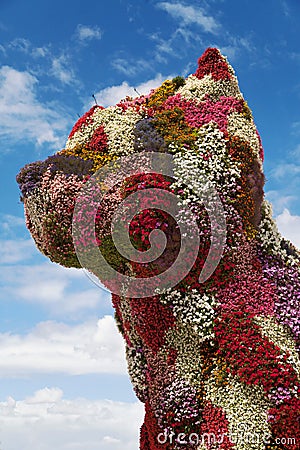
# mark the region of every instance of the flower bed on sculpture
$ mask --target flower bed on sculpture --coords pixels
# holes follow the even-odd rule
[[[93,175],[107,166],[117,168],[119,159],[138,153],[140,162],[150,153],[171,154],[174,165],[174,178],[162,173],[140,172],[114,184],[112,180],[103,180],[109,185],[95,216],[95,229],[81,237],[83,252],[92,245],[96,245],[112,267],[124,275],[139,278],[144,283],[151,283],[151,278],[169,269],[180,254],[181,233],[178,223],[187,223],[186,205],[196,219],[199,243],[194,260],[191,249],[187,251],[185,263],[190,269],[182,278],[170,279],[170,288],[147,297],[129,296],[113,293],[112,298],[117,324],[125,340],[129,373],[137,396],[145,405],[145,420],[141,430],[140,448],[144,450],[173,449],[298,449],[300,445],[299,401],[300,371],[300,259],[298,251],[281,237],[272,218],[271,206],[264,200],[263,149],[251,112],[240,91],[233,69],[217,49],[207,49],[200,59],[197,71],[185,79],[180,77],[168,80],[148,95],[123,100],[115,106],[106,108],[96,105],[78,120],[70,134],[64,149],[45,161],[26,165],[17,177],[25,207],[26,223],[39,249],[53,261],[67,267],[82,267],[74,245],[73,216],[76,200]],[[130,223],[129,232],[131,243],[139,253],[146,253],[152,245],[150,234],[154,229],[163,232],[166,238],[166,251],[156,260],[141,264],[118,253],[111,235],[114,214],[133,194],[138,212]],[[226,220],[226,237],[221,258],[211,276],[202,283],[198,280],[211,246],[210,216],[197,195],[199,182],[207,179],[213,186],[221,202]],[[176,220],[169,213],[169,196],[161,203],[158,199],[158,190],[179,198],[179,210]],[[103,274],[101,281],[109,283],[109,275]]]

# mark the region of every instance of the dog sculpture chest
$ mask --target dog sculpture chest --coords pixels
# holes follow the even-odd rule
[[[178,77],[167,81],[148,95],[133,99],[127,98],[114,107],[104,108],[96,105],[75,124],[64,149],[45,161],[29,164],[22,169],[17,178],[23,197],[27,225],[39,249],[53,261],[67,267],[87,267],[111,290],[117,324],[125,340],[129,374],[137,396],[145,405],[145,419],[141,429],[140,448],[144,450],[173,449],[300,449],[299,433],[300,259],[298,251],[278,234],[269,204],[263,198],[262,146],[250,111],[240,92],[233,70],[218,50],[209,48],[201,57],[197,71],[185,79]],[[127,222],[128,239],[116,250],[118,234]],[[130,259],[129,246],[142,257]],[[100,192],[101,200],[98,204],[94,191]],[[148,254],[154,248],[158,257]],[[175,208],[171,204],[175,197],[178,201]],[[189,242],[182,251],[183,239]],[[104,257],[99,263],[97,252]]]

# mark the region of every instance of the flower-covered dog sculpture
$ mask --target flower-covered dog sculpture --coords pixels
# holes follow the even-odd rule
[[[125,340],[129,374],[137,396],[145,405],[145,419],[141,429],[140,448],[144,450],[171,449],[300,449],[299,411],[300,283],[300,257],[298,251],[280,235],[272,218],[271,206],[263,199],[262,145],[249,108],[240,92],[234,71],[217,49],[208,48],[201,58],[196,72],[185,79],[178,77],[166,81],[148,95],[133,99],[128,97],[115,106],[106,108],[96,105],[76,122],[63,150],[43,161],[24,166],[17,177],[25,208],[26,222],[39,250],[52,260],[66,267],[82,267],[75,247],[81,239],[81,253],[91,245],[96,246],[114,270],[124,276],[138,278],[145,287],[156,276],[170,268],[180,253],[180,241],[184,238],[177,221],[185,222],[184,204],[192,212],[200,238],[197,244],[195,258],[189,259],[189,249],[184,261],[189,270],[181,276],[173,276],[165,290],[153,289],[152,295],[129,295],[124,284],[123,292],[112,289],[116,321]],[[97,171],[114,166],[122,173],[122,159],[134,154],[140,162],[151,154],[172,155],[175,177],[163,171],[136,171],[119,179],[106,190],[95,214],[92,235],[74,237],[74,210],[78,196]],[[128,229],[131,243],[138,252],[146,254],[152,244],[150,233],[154,230],[165,233],[165,250],[160,258],[140,264],[137,260],[131,261],[116,250],[112,236],[113,215],[132,194],[138,211],[134,213]],[[226,226],[226,233],[221,255],[207,279],[198,281],[211,247],[211,218],[207,207],[197,196],[197,184],[204,179],[212,184],[222,205]],[[168,205],[160,205],[158,190],[180,198],[177,217],[168,213]],[[97,274],[105,285],[113,286],[111,274],[97,272],[97,260],[88,269]],[[83,222],[85,216],[77,212]]]

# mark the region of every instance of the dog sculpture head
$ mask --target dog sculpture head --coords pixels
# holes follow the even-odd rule
[[[250,239],[255,237],[261,217],[264,177],[262,173],[263,152],[259,136],[254,124],[251,112],[240,91],[232,68],[218,50],[209,48],[199,60],[199,66],[195,73],[186,78],[178,77],[166,81],[148,95],[133,99],[128,97],[115,106],[106,108],[96,105],[77,121],[70,134],[64,149],[45,160],[24,166],[17,178],[23,195],[27,225],[40,251],[53,261],[68,267],[80,267],[72,233],[72,225],[75,201],[80,191],[90,178],[100,170],[102,176],[111,179],[113,166],[116,172],[123,170],[123,180],[115,184],[114,188],[103,192],[102,204],[95,217],[97,243],[101,251],[115,268],[127,272],[148,273],[171,263],[171,256],[161,259],[155,264],[144,264],[143,269],[138,270],[136,264],[116,255],[111,237],[111,221],[114,210],[133,192],[148,189],[148,204],[131,225],[130,232],[131,240],[137,249],[143,252],[149,249],[149,233],[154,229],[162,230],[167,236],[169,252],[175,256],[178,251],[178,228],[174,222],[168,223],[167,211],[154,212],[149,187],[168,190],[184,200],[197,181],[208,181],[215,189],[223,206],[226,219],[227,243],[232,250],[233,241],[243,235]],[[190,207],[196,215],[202,238],[196,267],[202,266],[210,244],[210,230],[206,208],[200,213],[196,192]],[[157,165],[164,165],[161,154],[171,155],[177,183],[162,171],[154,176],[152,171],[144,172],[151,152],[157,154]],[[132,175],[131,168],[136,165],[139,169]],[[105,167],[110,167],[111,171],[103,172]]]
[[[183,448],[178,442],[158,445],[157,438],[175,433],[241,433],[240,423],[247,431],[270,437],[272,446],[276,436],[290,436],[300,407],[297,396],[299,365],[295,349],[300,345],[299,304],[299,255],[296,249],[280,236],[272,219],[271,209],[263,198],[264,175],[262,170],[263,150],[250,110],[240,91],[233,69],[217,49],[208,48],[199,60],[196,72],[186,78],[178,77],[166,81],[148,95],[123,100],[115,106],[106,108],[96,105],[77,121],[69,136],[65,148],[47,159],[25,166],[17,177],[25,208],[26,222],[39,250],[55,262],[67,267],[84,267],[94,274],[112,291],[117,323],[125,339],[129,372],[137,395],[146,405],[146,416],[141,435],[141,449],[148,450],[181,448],[204,449],[191,442]],[[223,449],[232,448],[232,443],[225,439]]]

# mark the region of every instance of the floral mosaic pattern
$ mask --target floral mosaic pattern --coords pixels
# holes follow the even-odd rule
[[[166,254],[154,262],[141,265],[116,254],[110,232],[113,210],[132,194],[153,187],[173,192],[196,214],[200,243],[197,259],[187,276],[166,292],[142,299],[112,295],[117,325],[125,340],[129,374],[137,396],[145,405],[145,419],[141,429],[140,446],[142,450],[188,449],[192,450],[229,449],[248,450],[300,449],[299,393],[300,381],[300,255],[296,248],[280,236],[273,219],[271,207],[264,198],[263,149],[249,108],[240,91],[233,69],[217,49],[210,48],[199,58],[197,71],[185,79],[178,77],[166,81],[147,96],[125,99],[115,106],[106,108],[96,105],[76,123],[68,138],[65,148],[47,159],[25,166],[17,177],[25,209],[27,225],[39,249],[53,261],[67,267],[79,267],[72,236],[72,216],[77,195],[95,171],[123,155],[153,151],[173,154],[175,167],[176,181],[162,175],[140,174],[125,180],[108,193],[97,213],[95,224],[97,244],[112,266],[125,274],[132,274],[145,279],[168,268],[178,253],[180,246],[180,235],[176,222],[155,204],[155,197],[140,205],[141,211],[130,224],[129,232],[132,243],[142,252],[150,248],[149,234],[154,228],[163,231],[167,240]],[[226,243],[220,264],[208,280],[200,284],[198,279],[210,247],[210,225],[208,215],[194,192],[202,174],[213,183],[223,204],[227,223]],[[180,220],[187,220],[183,211]],[[184,185],[188,177],[190,185]]]

